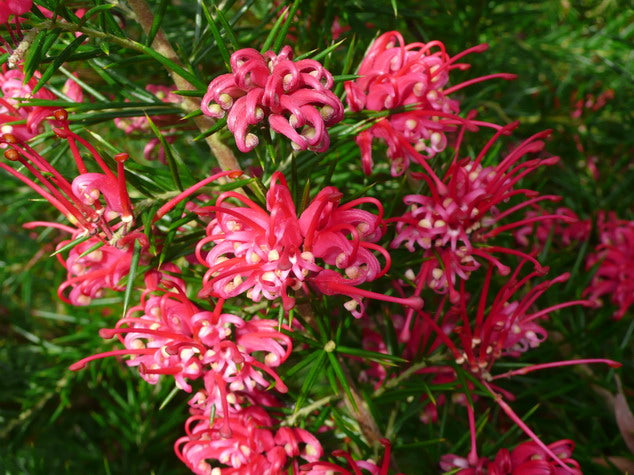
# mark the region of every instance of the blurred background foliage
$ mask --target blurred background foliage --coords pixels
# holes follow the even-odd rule
[[[452,83],[495,72],[517,73],[517,81],[489,81],[461,91],[462,110],[478,109],[478,118],[503,123],[518,120],[523,124],[514,135],[516,140],[549,127],[554,131],[546,150],[562,158],[560,164],[532,178],[529,188],[564,195],[563,203],[583,217],[595,217],[599,210],[614,210],[622,219],[634,219],[634,136],[631,119],[634,109],[634,11],[628,1],[446,0],[411,1],[301,0],[288,37],[297,55],[331,46],[334,19],[342,26],[342,43],[324,62],[334,75],[354,73],[338,70],[340,64],[358,64],[371,40],[381,32],[401,30],[407,42],[441,40],[451,55],[484,41],[491,49],[465,58],[473,68],[453,76]],[[55,217],[24,185],[4,175],[0,183],[0,361],[0,472],[9,474],[106,473],[186,473],[171,450],[186,417],[186,394],[178,394],[160,409],[173,388],[167,381],[152,387],[112,358],[74,374],[67,366],[86,355],[112,348],[96,332],[116,322],[122,297],[112,293],[86,308],[64,306],[55,295],[64,273],[52,254],[51,233],[23,230],[21,223]],[[513,406],[539,434],[552,441],[571,437],[578,444],[574,456],[588,473],[620,473],[608,457],[629,457],[604,392],[615,392],[614,371],[579,368],[518,378],[506,386],[520,397]],[[633,343],[634,319],[631,313],[618,322],[611,319],[611,306],[595,310],[573,308],[560,313],[550,324],[551,341],[534,352],[531,361],[548,361],[587,356],[609,357],[624,363],[621,373],[627,397],[634,398]],[[419,434],[419,443],[396,446],[393,461],[399,468],[422,467],[417,473],[434,473],[442,453],[467,453],[465,415],[445,405],[440,413],[441,428],[419,423],[421,387],[412,386],[376,399],[374,409],[379,424],[396,423],[385,420],[392,406],[402,404],[402,419],[395,421],[401,431]],[[170,84],[164,70],[152,57],[91,40],[79,48],[64,66],[112,101],[155,101],[143,92],[144,83]],[[150,1],[155,11],[165,9],[162,28],[203,84],[226,70],[205,20],[200,0]],[[160,163],[144,161],[141,154],[147,138],[128,136],[114,126],[108,113],[78,110],[74,120],[104,138],[99,148],[130,152],[132,177],[152,174],[156,181],[169,181],[169,172]],[[229,0],[216,4],[232,26],[237,45],[259,49],[278,14],[271,2],[255,0],[243,2]],[[298,154],[298,170],[314,166],[313,181],[328,178],[350,197],[369,183],[353,185],[350,170],[359,164],[355,145],[333,146],[315,166],[313,153]],[[590,279],[582,264],[594,241],[571,249],[548,247],[541,259],[557,274],[574,268],[572,280],[542,297],[542,305],[577,298]],[[205,143],[191,141],[198,132],[182,126],[172,149],[192,175],[184,178],[190,183],[214,166]],[[501,447],[511,447],[525,439],[507,418],[493,410],[480,435],[481,454],[492,455]],[[143,36],[123,0],[108,11],[124,33],[143,42]],[[36,3],[54,8],[57,2],[72,10],[101,3],[47,0]],[[467,151],[477,152],[489,134],[471,135]],[[58,55],[73,37],[54,45],[48,56]],[[87,25],[107,32],[115,26],[94,20]],[[58,72],[50,84],[61,86],[66,77]],[[303,379],[298,375],[288,384],[297,391]],[[602,93],[606,104],[595,111],[593,106]],[[596,166],[599,178],[595,180],[588,162]],[[329,449],[337,448],[337,441],[331,439]],[[226,31],[222,33],[232,51]]]

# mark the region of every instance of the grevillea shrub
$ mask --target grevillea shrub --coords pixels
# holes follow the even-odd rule
[[[629,110],[622,86],[632,67],[621,64],[630,29],[610,2],[576,12],[602,21],[556,25],[568,36],[545,35],[543,17],[532,26],[527,17],[548,8],[540,3],[406,2],[292,2],[67,2],[0,0],[0,168],[2,173],[0,263],[3,385],[0,395],[0,466],[7,473],[192,473],[208,475],[345,474],[569,474],[631,472],[634,420],[628,405],[633,385],[634,226],[630,188],[634,175],[627,157],[634,144],[622,125]],[[606,22],[613,28],[600,34],[600,47],[585,38]]]

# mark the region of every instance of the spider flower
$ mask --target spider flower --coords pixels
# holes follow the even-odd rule
[[[458,101],[449,97],[454,92],[466,86],[492,78],[514,79],[515,75],[502,73],[489,75],[470,80],[448,88],[450,70],[470,68],[468,64],[457,62],[467,54],[486,50],[488,46],[484,44],[468,49],[452,57],[446,53],[444,45],[439,41],[405,44],[402,35],[394,30],[382,35],[373,42],[359,68],[359,78],[345,83],[348,104],[353,112],[365,110],[380,111],[407,108],[404,112],[395,112],[379,120],[370,127],[357,135],[356,141],[361,150],[363,169],[368,175],[372,168],[372,142],[374,138],[385,141],[388,148],[387,155],[391,162],[391,174],[398,177],[408,168],[411,159],[426,167],[425,160],[444,150],[447,145],[447,133],[455,130],[457,125],[467,123],[473,131],[480,125],[500,129],[496,125],[458,117],[460,106]]]
[[[509,453],[508,449],[503,448],[498,452],[493,460],[483,457],[471,462],[466,458],[451,454],[443,455],[440,462],[440,468],[444,471],[454,473],[458,475],[475,475],[483,473],[495,475],[527,475],[531,474],[556,475],[582,475],[578,462],[571,457],[574,450],[574,443],[567,439],[552,443],[547,446],[567,468],[562,467],[552,456],[531,440],[518,445]]]
[[[381,439],[380,442],[385,448],[383,460],[380,467],[371,461],[362,461],[354,460],[349,453],[342,450],[333,451],[332,455],[343,458],[347,461],[352,471],[350,471],[334,463],[321,461],[313,462],[300,467],[302,473],[309,475],[327,475],[331,474],[352,475],[357,475],[362,473],[362,469],[373,475],[388,475],[391,453],[391,445],[388,439]]]
[[[204,475],[253,474],[278,474],[286,472],[285,468],[290,457],[296,474],[298,465],[296,457],[300,457],[309,462],[314,462],[322,456],[323,450],[317,439],[305,430],[298,428],[281,427],[276,431],[272,428],[275,422],[261,407],[250,407],[236,413],[212,418],[196,412],[186,422],[186,435],[177,440],[174,447],[177,455],[186,466],[196,474]],[[224,434],[223,430],[227,425],[230,429],[230,435]]]
[[[4,64],[0,73],[0,124],[2,133],[10,133],[22,141],[26,141],[43,131],[42,123],[53,114],[56,108],[41,106],[30,106],[22,105],[20,100],[36,99],[53,100],[58,98],[45,88],[41,88],[34,94],[32,92],[40,77],[38,72],[26,84],[24,73],[21,68],[8,70]],[[74,80],[68,79],[64,87],[70,98],[76,102],[82,102],[83,93]],[[23,121],[26,123],[9,125],[8,122],[16,122]]]
[[[588,257],[586,263],[588,270],[598,264],[597,269],[590,284],[583,293],[598,305],[602,305],[601,297],[609,295],[612,303],[618,307],[612,318],[619,319],[624,317],[634,302],[634,221],[620,220],[612,211],[606,219],[604,212],[599,217],[598,223],[600,243]]]
[[[124,164],[128,154],[119,154],[114,157],[117,164],[117,173],[112,172],[94,147],[69,129],[65,111],[60,110],[55,112],[56,120],[64,126],[55,130],[58,135],[67,140],[77,166],[79,173],[71,182],[35,150],[12,134],[3,134],[0,143],[6,147],[5,158],[19,163],[34,179],[4,163],[0,163],[0,167],[33,189],[65,216],[73,227],[59,223],[38,221],[25,224],[26,228],[41,227],[52,227],[71,234],[71,239],[58,244],[58,251],[75,241],[66,261],[58,252],[58,258],[68,271],[67,280],[58,287],[59,297],[73,305],[87,305],[93,298],[101,296],[103,289],[124,290],[118,281],[129,272],[133,254],[134,242],[138,240],[141,245],[141,263],[146,261],[148,242],[144,234],[133,230],[134,218],[125,180]],[[83,145],[89,152],[102,173],[89,172],[77,144]],[[67,297],[64,292],[70,288],[70,292]]]
[[[309,58],[293,62],[291,47],[285,46],[277,56],[272,50],[262,54],[251,48],[240,49],[231,56],[231,72],[217,77],[210,83],[201,105],[202,113],[215,118],[223,118],[227,113],[227,126],[234,135],[238,149],[244,153],[251,150],[260,142],[256,133],[261,123],[266,119],[271,129],[287,137],[295,149],[324,152],[330,144],[327,128],[343,120],[343,106],[340,101],[331,91],[333,84],[332,75],[318,62]]]
[[[560,207],[555,210],[555,214],[569,218],[567,221],[549,220],[551,219],[532,222],[515,230],[514,235],[516,242],[524,247],[528,247],[532,236],[534,240],[534,246],[539,252],[551,236],[554,241],[563,246],[570,246],[574,243],[579,243],[587,240],[590,236],[592,224],[589,219],[581,220],[575,212],[568,208],[564,207]],[[549,214],[549,211],[545,210],[540,205],[533,205],[525,214],[525,218],[535,218]]]
[[[207,226],[207,236],[198,244],[196,253],[201,263],[209,267],[203,279],[202,296],[210,295],[226,299],[246,292],[247,297],[256,302],[264,298],[271,300],[281,297],[286,311],[293,307],[295,300],[288,293],[289,289],[308,292],[307,283],[327,295],[342,294],[354,298],[346,306],[356,316],[362,316],[357,307],[364,296],[419,306],[423,303],[417,298],[413,301],[385,296],[357,288],[362,283],[374,280],[386,272],[390,262],[389,253],[374,243],[381,235],[382,205],[374,198],[361,198],[341,205],[342,194],[333,186],[322,189],[298,218],[285,178],[277,171],[273,176],[266,198],[266,211],[245,197],[234,192],[226,192],[218,196],[215,205],[202,208],[215,212],[215,217]],[[377,207],[379,216],[355,207],[366,202]],[[372,251],[379,251],[388,262],[383,269]],[[203,247],[210,243],[214,244],[209,252],[204,253]],[[230,198],[239,202],[240,206],[228,203]]]
[[[415,279],[420,287],[423,283],[436,292],[443,294],[448,292],[453,302],[460,298],[455,287],[458,278],[466,281],[472,272],[480,267],[480,261],[485,260],[495,265],[502,274],[507,274],[511,270],[493,255],[498,253],[517,255],[532,261],[537,269],[542,268],[535,259],[524,253],[513,249],[487,244],[490,239],[503,232],[537,222],[552,220],[571,220],[566,215],[557,213],[524,218],[502,225],[504,220],[518,211],[543,200],[558,201],[561,197],[553,195],[541,195],[537,192],[515,187],[522,178],[543,166],[552,165],[558,161],[558,157],[538,158],[523,160],[526,155],[542,152],[544,145],[542,138],[549,136],[549,130],[534,135],[515,148],[499,164],[485,167],[481,163],[486,152],[501,133],[497,133],[474,160],[468,158],[454,161],[448,168],[442,181],[435,176],[431,178],[421,174],[430,187],[430,195],[408,195],[403,200],[410,208],[403,216],[387,220],[397,222],[397,234],[392,243],[393,248],[403,245],[411,252],[415,252],[415,246],[422,248],[424,260],[420,270]],[[518,196],[526,199],[504,210],[500,209],[508,200]]]

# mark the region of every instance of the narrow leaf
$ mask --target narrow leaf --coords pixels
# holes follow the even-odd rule
[[[37,84],[32,90],[32,94],[34,94],[42,88],[45,84],[74,51],[77,49],[86,38],[85,34],[76,38],[60,53],[42,75]]]
[[[175,185],[180,191],[184,190],[178,171],[178,169],[171,146],[165,139],[162,133],[154,123],[150,117],[150,116],[146,114],[146,117],[151,129],[159,140],[164,151],[168,164],[169,169],[173,179]]]
[[[227,70],[231,70],[230,61],[230,54],[228,50],[225,45],[219,30],[206,5],[204,1],[201,4],[203,12],[208,24],[210,30],[225,64]]]
[[[139,240],[135,240],[128,278],[124,296],[123,309],[122,315],[125,316],[128,310],[134,284],[137,272],[142,248],[141,244]]]

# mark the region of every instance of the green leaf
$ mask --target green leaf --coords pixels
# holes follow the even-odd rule
[[[122,313],[122,317],[126,315],[128,309],[137,272],[142,248],[141,242],[137,239],[134,244],[133,253],[129,270],[127,283],[124,295],[123,309]]]
[[[32,90],[32,94],[34,94],[41,89],[52,76],[67,59],[75,49],[77,49],[86,38],[86,35],[80,35],[65,48],[55,59],[42,75],[37,84]]]
[[[219,119],[213,126],[194,138],[194,142],[196,142],[204,139],[213,134],[221,129],[225,126],[227,121],[226,116],[225,118]]]
[[[146,118],[149,124],[151,129],[159,140],[164,151],[168,164],[169,169],[173,179],[175,185],[180,191],[184,190],[178,171],[178,169],[171,146],[165,139],[163,135],[160,130],[156,126],[149,115],[146,114]]]
[[[105,244],[104,242],[100,241],[83,252],[78,256],[78,259],[86,256],[96,250],[104,246]]]
[[[336,356],[333,352],[327,352],[328,357],[332,368],[338,380],[345,392],[350,403],[355,410],[359,410],[356,403],[351,391],[350,386],[342,368]]]
[[[98,13],[103,11],[107,11],[117,6],[113,4],[105,4],[103,5],[98,5],[86,11],[84,15],[77,24],[77,27],[80,28],[92,17]]]
[[[299,6],[300,0],[295,0],[292,5],[287,15],[281,15],[286,16],[286,20],[283,25],[277,37],[274,42],[273,47],[274,52],[278,53],[280,49],[282,44],[285,40],[289,29],[293,21],[296,12]]]
[[[148,46],[152,45],[154,39],[159,30],[166,12],[168,0],[161,0],[158,9],[157,13],[154,15],[152,24],[147,36],[145,43]]]
[[[369,359],[376,361],[382,361],[386,360],[399,363],[406,363],[409,361],[401,357],[395,355],[387,354],[365,350],[358,348],[337,345],[336,352]]]
[[[66,244],[52,253],[50,256],[51,257],[66,251],[78,245],[87,240],[91,237],[90,235],[86,235],[77,238]]]
[[[320,372],[323,368],[323,364],[326,357],[326,351],[320,350],[317,352],[318,356],[315,362],[313,363],[305,380],[302,386],[294,408],[294,413],[297,413],[301,408],[307,399],[311,389],[315,383]]]
[[[205,95],[206,91],[207,90],[174,90],[176,91],[172,91],[172,93],[182,96],[191,97],[201,97]]]
[[[219,30],[209,10],[204,1],[201,1],[201,5],[203,12],[208,24],[210,30],[221,55],[228,71],[231,69],[230,62],[230,53],[226,47]]]
[[[269,34],[264,41],[264,42],[260,51],[262,54],[269,50],[270,47],[277,36],[278,32],[280,29],[284,21],[285,15],[288,11],[288,7],[282,9]]]
[[[166,407],[169,402],[173,399],[175,395],[181,391],[177,386],[175,386],[166,397],[160,405],[159,407],[159,411],[160,411]]]
[[[41,31],[36,35],[26,53],[23,69],[24,71],[24,82],[28,82],[34,74],[42,60],[45,53],[43,50],[43,40],[50,33],[47,31]]]
[[[216,14],[218,19],[223,27],[227,37],[234,51],[240,50],[240,46],[236,37],[233,32],[232,28],[227,21],[222,10],[221,11],[216,4]]]

